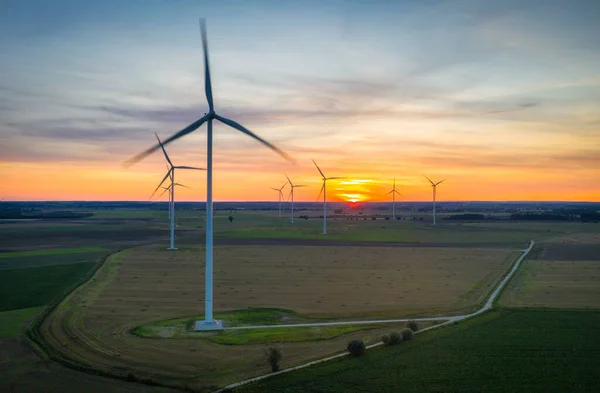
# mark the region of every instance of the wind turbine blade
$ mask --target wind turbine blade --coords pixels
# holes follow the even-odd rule
[[[179,169],[196,170],[207,170],[204,168],[195,167],[187,166],[176,166],[173,168]]]
[[[343,179],[347,179],[347,177],[330,177],[325,180],[334,180]]]
[[[292,187],[293,189],[294,185],[293,184],[287,175],[288,174],[284,174],[286,177],[289,183]]]
[[[283,190],[283,187],[284,189],[287,184],[288,183],[284,183],[282,187],[279,189],[280,191]]]
[[[426,177],[429,182],[433,185],[435,185],[433,181],[431,181],[428,177],[424,175],[424,177]]]
[[[160,187],[161,189],[161,187],[164,182],[164,181],[168,179],[172,170],[169,170],[162,180],[156,188],[152,194],[150,198],[152,198],[155,194]]]
[[[190,189],[192,189],[192,188],[183,184],[179,183],[175,183],[175,186],[178,186]]]
[[[318,170],[324,180],[325,178],[325,176],[322,171],[318,166],[316,162],[314,161],[316,160],[312,160],[312,161]]]
[[[402,196],[402,194],[395,190],[393,191],[400,196]]]
[[[306,187],[306,185],[295,185],[294,188],[297,187]]]
[[[293,187],[288,195],[287,201],[289,201],[291,198],[293,191]]]
[[[206,22],[204,18],[201,18],[199,22],[200,26],[202,43],[204,55],[205,81],[205,92],[209,107],[210,113],[214,112],[214,106],[212,92],[212,87],[210,74],[208,46],[207,36],[206,29]]]
[[[156,132],[155,134],[156,138],[163,152],[166,159],[170,166],[174,166],[173,165],[162,143],[157,134]]]
[[[281,192],[280,189],[274,188],[271,187],[271,189],[276,191]]]
[[[317,198],[317,201],[319,201],[321,197],[321,196],[323,193],[325,185],[325,182],[323,182],[323,184],[320,190],[319,194]]]
[[[164,188],[163,186],[164,189],[162,193],[158,196],[158,198],[163,197],[161,196],[165,194],[165,192],[169,191],[170,188]]]
[[[225,124],[226,124],[255,139],[276,152],[284,158],[291,162],[295,162],[289,155],[270,143],[263,139],[258,136],[238,123],[232,120],[223,117],[215,113],[215,118]]]
[[[208,114],[203,117],[170,137],[162,142],[162,146],[166,146],[167,144],[196,130],[205,122],[210,118],[211,114]],[[157,144],[132,158],[128,160],[124,163],[125,167],[129,167],[136,163],[140,161],[161,147],[161,145]]]
[[[396,186],[396,181],[394,176],[393,183],[393,190],[395,190]]]
[[[394,192],[394,190],[392,190],[387,193],[385,194],[388,195]]]
[[[436,185],[436,186],[445,181],[447,179],[443,179],[445,180],[440,181],[434,185]]]

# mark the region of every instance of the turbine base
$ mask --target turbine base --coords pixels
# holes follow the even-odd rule
[[[208,331],[223,330],[223,321],[219,320],[214,320],[211,322],[207,322],[204,320],[199,320],[195,322],[194,326],[194,330],[197,331]]]
[[[177,248],[173,247],[174,248],[170,247],[166,249],[169,251],[174,251],[179,250]]]

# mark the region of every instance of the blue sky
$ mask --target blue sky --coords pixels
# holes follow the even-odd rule
[[[104,181],[122,181],[120,163],[152,143],[154,131],[166,137],[202,115],[206,110],[198,16],[207,18],[213,82],[217,112],[237,120],[298,158],[299,166],[284,169],[302,178],[313,176],[310,157],[335,171],[373,180],[398,175],[408,186],[417,186],[421,172],[455,178],[450,199],[483,199],[498,190],[527,188],[533,180],[537,182],[525,195],[564,195],[564,199],[600,197],[598,185],[580,186],[582,178],[599,177],[600,149],[600,1],[314,1],[294,2],[268,1],[0,1],[0,74],[0,168],[13,176],[20,170],[29,172],[27,192],[0,190],[11,198],[29,198],[41,167],[76,165],[87,170],[113,172]],[[281,176],[281,160],[252,141],[220,126],[216,135],[217,194],[233,200],[240,191],[227,184],[243,182],[245,172],[259,173],[267,188]],[[163,166],[159,155],[138,166],[139,176],[126,178],[141,191],[128,191],[122,198],[142,199]],[[183,142],[171,145],[172,152],[186,162],[203,160],[202,131]],[[492,176],[487,192],[467,198],[463,189]],[[425,198],[427,187],[414,191],[414,199]],[[200,187],[189,198],[204,198]],[[47,186],[39,194],[54,195]]]

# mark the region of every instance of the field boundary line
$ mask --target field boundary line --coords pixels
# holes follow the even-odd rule
[[[519,268],[525,258],[532,249],[536,241],[531,240],[528,248],[524,250],[507,274],[502,278],[481,308],[473,313],[449,317],[440,317],[432,320],[446,320],[445,322],[430,326],[414,333],[417,334],[474,317],[492,309],[494,302],[509,281]],[[221,393],[251,383],[272,377],[278,375],[294,371],[332,360],[348,356],[349,352],[345,351],[341,353],[282,370],[234,383],[226,386],[215,391],[214,393]],[[382,346],[383,342],[379,342],[366,346],[366,349]],[[300,325],[307,326],[323,326],[323,324],[296,324],[296,326]],[[414,321],[430,321],[433,319],[427,318],[419,319],[415,317]],[[373,321],[360,321],[359,323],[355,322],[355,324],[376,323]],[[402,322],[408,320],[388,320],[390,323],[398,321]],[[269,327],[280,327],[283,325],[266,325]],[[345,322],[340,324],[352,324],[353,322]],[[379,323],[385,323],[385,321],[379,321]],[[245,328],[253,328],[251,327],[242,327]]]

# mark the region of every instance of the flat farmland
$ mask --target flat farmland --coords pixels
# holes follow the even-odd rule
[[[600,308],[600,238],[597,234],[589,233],[587,234],[574,234],[553,238],[537,245],[503,294],[500,304],[511,307],[544,307],[586,309],[591,308]]]
[[[254,307],[279,307],[294,310],[301,315],[332,319],[432,315],[473,309],[489,293],[491,288],[508,269],[520,253],[507,250],[476,250],[452,248],[364,247],[218,247],[215,251],[215,312]],[[174,254],[156,246],[147,246],[128,250],[111,256],[90,281],[70,294],[43,323],[42,332],[56,352],[84,364],[122,375],[132,372],[136,376],[175,385],[209,389],[269,371],[263,356],[264,345],[221,345],[206,339],[151,339],[138,337],[130,333],[131,328],[157,321],[202,314],[204,302],[204,256],[202,248],[184,248]],[[285,355],[283,366],[288,367],[343,350],[347,341],[353,338],[366,338],[370,342],[376,341],[383,332],[400,326],[389,327],[355,332],[319,342],[286,342],[282,344]]]

